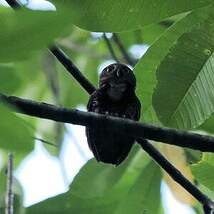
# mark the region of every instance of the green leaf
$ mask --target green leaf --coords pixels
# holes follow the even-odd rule
[[[203,121],[205,122],[198,127],[197,128],[197,129],[205,131],[209,133],[212,133],[213,135],[214,131],[214,115],[213,114],[205,121]]]
[[[0,124],[0,148],[16,153],[17,152],[25,153],[31,151],[33,148],[33,136],[32,131],[26,122],[22,119],[17,116],[9,110],[9,109],[2,105],[0,105],[0,119],[1,117]]]
[[[120,212],[121,207],[127,202],[127,197],[130,200],[129,205],[130,205],[129,210],[133,210],[135,211],[130,213],[136,213],[135,210],[136,203],[139,203],[137,209],[141,214],[143,210],[156,210],[159,206],[159,197],[160,181],[161,177],[159,168],[154,163],[150,163],[146,156],[142,152],[140,149],[139,153],[136,146],[128,158],[121,166],[116,168],[110,165],[98,163],[93,159],[88,162],[81,170],[75,178],[71,186],[71,189],[66,193],[61,195],[47,200],[31,207],[27,209],[27,213],[30,214],[41,212],[52,213],[76,213],[83,214],[87,213],[92,214],[96,213],[103,214],[116,213]],[[136,200],[136,194],[142,194],[137,201]],[[157,201],[153,204],[152,200],[154,196]],[[151,197],[149,200],[147,196]],[[152,186],[153,188],[148,188]]]
[[[18,74],[17,74],[15,69],[14,66],[10,65],[8,65],[0,64],[0,92],[3,93],[12,93],[21,86],[21,80]]]
[[[207,187],[211,190],[214,191],[214,155],[211,153],[207,153],[203,155],[202,161],[201,161],[197,164],[193,164],[191,167],[193,175],[195,176],[196,180]]]
[[[214,39],[213,35],[214,31],[214,22],[213,24],[214,13],[210,12],[208,18],[203,21],[205,22],[199,24],[189,32],[182,35],[182,36],[172,48],[160,65],[157,71],[157,80],[158,82],[153,97],[153,105],[160,121],[165,125],[175,127],[182,129],[189,129],[197,127],[207,119],[214,111],[214,102],[213,98],[214,84],[213,72],[214,66]]]
[[[33,51],[45,48],[52,43],[54,39],[62,34],[62,32],[70,22],[67,18],[66,14],[63,15],[58,12],[48,11],[35,11],[24,9],[20,9],[15,12],[10,9],[5,9],[0,11],[1,13],[0,26],[1,32],[5,32],[0,34],[0,45],[2,50],[5,50],[0,52],[0,61],[14,61],[22,59],[28,57]]]
[[[150,162],[142,171],[142,172],[136,181],[120,204],[115,214],[127,214],[134,213],[138,214],[145,213],[158,213],[160,206],[160,189],[161,173],[159,168],[154,162]]]
[[[160,38],[153,43],[147,51],[145,55],[140,59],[139,63],[135,66],[134,70],[136,74],[137,84],[137,93],[142,103],[143,108],[142,109],[143,121],[148,122],[155,123],[159,122],[157,118],[153,108],[152,99],[153,93],[157,83],[156,75],[156,71],[161,62],[168,53],[170,49],[183,34],[188,31],[204,22],[210,12],[211,9],[207,8],[204,8],[191,13],[176,23],[162,34]]]
[[[63,10],[70,14],[70,18],[73,23],[78,26],[87,30],[91,31],[114,32],[133,30],[139,29],[143,26],[158,22],[166,18],[174,15],[192,10],[198,8],[206,6],[214,2],[211,0],[198,1],[192,0],[173,0],[175,1],[167,0],[134,0],[136,1],[128,0],[101,0],[86,0],[82,1],[76,0],[66,0],[62,2],[55,0],[51,0],[58,6],[63,6]]]

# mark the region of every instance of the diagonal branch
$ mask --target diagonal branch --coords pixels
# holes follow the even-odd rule
[[[181,172],[172,165],[158,150],[156,150],[154,146],[150,144],[147,140],[140,138],[141,139],[137,139],[138,144],[140,144],[144,151],[145,151],[162,167],[173,179],[175,181],[178,183],[184,188],[196,199],[205,207],[208,209],[212,210],[213,202],[203,193],[194,185],[186,178],[181,174]],[[204,213],[208,213],[210,212],[206,212]]]
[[[180,131],[175,129],[155,126],[138,122],[132,120],[114,117],[94,113],[90,112],[85,112],[74,109],[70,109],[62,108],[52,105],[45,103],[37,102],[12,96],[0,95],[0,100],[10,104],[16,107],[18,112],[23,113],[28,115],[52,120],[60,122],[69,123],[78,125],[87,126],[91,125],[110,127],[119,131],[138,138],[140,137],[156,141],[160,141],[167,144],[180,146],[181,147],[185,147],[206,152],[214,152],[214,137],[184,131]]]
[[[75,80],[79,82],[82,87],[90,94],[91,94],[95,91],[95,87],[89,82],[79,70],[62,50],[54,45],[50,48],[49,49],[50,51],[58,60],[66,69],[75,79]]]
[[[17,2],[19,1],[13,0],[6,0],[6,1],[10,7],[14,8],[15,9],[19,8],[21,5]]]
[[[117,45],[119,49],[127,63],[131,65],[132,66],[136,65],[135,64],[134,60],[130,57],[122,43],[120,39],[116,33],[113,33],[112,38]]]
[[[103,35],[104,40],[111,55],[114,60],[119,63],[119,61],[117,57],[111,44],[105,33]]]

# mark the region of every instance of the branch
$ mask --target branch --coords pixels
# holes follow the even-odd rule
[[[132,66],[136,65],[135,64],[134,60],[130,57],[123,45],[119,37],[118,37],[114,32],[112,37],[114,41],[117,45],[120,50],[120,51],[122,54],[127,63],[131,65]]]
[[[214,152],[214,137],[203,135],[198,134],[185,131],[180,131],[175,129],[155,126],[138,122],[128,119],[113,117],[106,115],[98,114],[90,112],[85,112],[74,109],[75,110],[70,109],[62,108],[52,105],[45,103],[37,102],[12,96],[0,95],[0,100],[1,100],[14,106],[17,108],[17,112],[26,114],[32,116],[48,119],[60,122],[68,123],[85,126],[103,126],[110,127],[131,136],[144,138],[156,141],[160,141],[172,145],[176,145],[181,147],[185,147],[206,152]]]
[[[58,60],[67,70],[84,89],[90,94],[91,94],[96,90],[94,86],[89,82],[79,70],[68,57],[61,49],[55,46],[51,46],[53,47],[49,48],[50,51]]]
[[[58,148],[58,145],[55,144],[41,138],[35,137],[34,138],[35,140],[40,141],[40,142],[48,145],[53,146],[57,148]]]
[[[146,152],[162,167],[173,179],[175,181],[178,183],[185,189],[196,199],[205,207],[208,209],[206,210],[212,210],[214,205],[212,201],[194,185],[186,178],[181,174],[181,172],[172,165],[159,151],[155,149],[155,147],[150,144],[147,140],[141,139],[137,139],[137,141]],[[208,214],[210,212],[205,212],[205,214],[207,213]]]
[[[13,0],[6,0],[6,1],[10,7],[14,8],[15,9],[19,8],[21,5],[17,2],[19,1]]]
[[[7,186],[6,199],[6,203],[5,214],[13,214],[13,197],[14,199],[13,192],[13,155],[11,154],[8,155],[7,173]]]
[[[104,40],[106,43],[108,49],[113,59],[118,63],[119,63],[119,61],[117,57],[111,44],[105,33],[103,35]]]

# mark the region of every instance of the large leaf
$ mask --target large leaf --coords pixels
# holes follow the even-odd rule
[[[33,206],[26,210],[28,214],[41,212],[50,213],[78,213],[82,214],[87,213],[91,214],[98,213],[100,214],[119,213],[123,206],[129,206],[129,210],[133,210],[133,213],[141,213],[145,210],[157,210],[160,204],[159,197],[160,181],[161,177],[159,168],[153,163],[148,164],[148,159],[144,156],[140,150],[137,154],[135,149],[124,164],[116,168],[105,164],[96,163],[95,160],[91,160],[83,167],[74,180],[68,193],[66,193]],[[155,204],[151,203],[154,197],[158,199]],[[136,199],[136,195],[140,195],[138,199]],[[125,202],[129,199],[129,205]]]
[[[175,1],[167,0],[134,0],[136,1],[128,0],[101,0],[86,0],[82,1],[76,0],[66,0],[62,2],[56,0],[52,0],[56,5],[60,4],[67,7],[67,13],[69,13],[71,21],[75,24],[80,27],[91,31],[114,32],[125,31],[137,29],[149,24],[156,23],[166,18],[180,13],[189,11],[198,8],[206,6],[214,2],[211,0],[198,1],[192,0],[173,0]]]
[[[142,115],[145,122],[158,122],[156,115],[153,109],[152,98],[153,93],[157,83],[156,72],[157,68],[161,62],[168,53],[170,49],[174,44],[184,33],[189,31],[196,26],[200,25],[201,21],[203,23],[206,18],[207,18],[209,13],[211,9],[207,8],[204,8],[191,13],[176,23],[161,35],[161,36],[148,50],[145,55],[144,55],[136,66],[134,70],[136,74],[137,82],[137,93],[142,103],[143,109]]]
[[[17,74],[15,69],[14,66],[10,65],[8,65],[0,64],[0,92],[3,93],[12,93],[17,89],[19,88],[21,84],[21,80],[18,74]]]
[[[210,13],[208,18],[202,23],[194,28],[189,32],[184,34],[171,49],[167,56],[162,62],[157,71],[157,78],[158,82],[154,93],[153,100],[154,107],[160,121],[169,126],[177,127],[183,129],[189,129],[197,127],[207,119],[214,111],[214,80],[213,76],[214,72],[214,53],[213,55],[214,47],[214,22],[213,24],[214,13]]]
[[[1,104],[0,107],[0,148],[13,152],[19,152],[23,153],[31,151],[33,148],[33,136],[32,131],[26,122],[22,119],[17,116]]]
[[[213,191],[214,191],[214,155],[212,154],[204,154],[202,160],[197,164],[192,165],[191,170],[192,168],[192,172],[196,179],[198,181],[202,184],[209,188]]]
[[[145,213],[158,213],[158,211],[160,207],[160,187],[161,175],[159,167],[153,162],[152,162],[146,166],[138,178],[125,197],[121,202],[118,207],[115,213],[116,214],[127,214],[134,213],[138,214]]]
[[[31,52],[37,50],[44,48],[48,45],[50,45],[57,36],[61,35],[62,32],[70,23],[66,14],[62,15],[62,14],[58,12],[42,11],[33,11],[25,9],[22,9],[15,12],[10,9],[2,9],[1,7],[0,14],[1,12],[0,27],[1,31],[0,38],[0,42],[1,50],[5,50],[0,52],[0,61],[12,61],[22,59],[28,57],[29,53],[33,53]]]

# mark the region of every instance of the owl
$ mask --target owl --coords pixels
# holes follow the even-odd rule
[[[133,72],[130,68],[123,64],[115,63],[110,65],[103,69],[100,76],[99,83],[99,87],[90,97],[88,102],[87,109],[90,112],[131,119],[137,121],[140,119],[141,106],[140,102],[135,93],[136,79]],[[134,138],[126,135],[126,133],[120,133],[116,130],[109,128],[99,127],[93,126],[86,126],[86,134],[89,147],[93,153],[97,161],[98,161],[115,165],[119,165],[128,155],[134,143]]]

